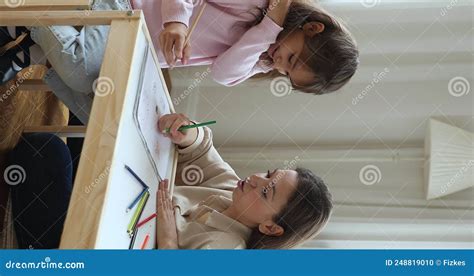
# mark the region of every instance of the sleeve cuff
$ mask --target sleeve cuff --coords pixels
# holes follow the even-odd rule
[[[192,4],[180,3],[183,5],[173,5],[173,1],[168,0],[164,0],[162,4],[162,24],[164,25],[171,22],[177,22],[182,23],[189,27],[189,22],[192,15],[193,8]]]
[[[203,127],[199,127],[198,129],[197,127],[198,133],[196,140],[189,146],[185,148],[179,148],[178,146],[178,153],[183,154],[187,154],[192,152],[196,150],[202,143],[204,139],[204,131]]]
[[[263,32],[260,34],[263,35],[265,37],[272,38],[276,40],[276,38],[278,35],[283,29],[283,28],[274,22],[271,18],[266,15],[265,15],[262,21],[260,22],[259,27],[263,29]]]
[[[176,17],[169,17],[164,20],[162,24],[163,24],[163,28],[166,23],[176,22],[184,24],[187,28],[189,28],[189,24],[188,20],[184,19],[186,18],[184,17],[174,16]]]

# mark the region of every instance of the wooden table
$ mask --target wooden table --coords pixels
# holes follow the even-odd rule
[[[121,235],[127,231],[123,221],[112,221],[116,217],[121,217],[122,210],[114,210],[114,204],[128,204],[129,199],[134,197],[138,187],[130,183],[126,185],[122,183],[131,180],[124,180],[122,159],[127,158],[138,174],[148,183],[152,183],[150,200],[147,207],[149,212],[154,210],[154,194],[158,181],[151,171],[149,160],[145,157],[143,148],[135,140],[138,136],[134,127],[131,123],[132,112],[140,76],[142,57],[146,47],[152,45],[150,36],[141,11],[87,11],[87,15],[82,11],[49,11],[40,13],[33,11],[0,11],[0,25],[33,26],[56,25],[107,25],[111,26],[99,79],[111,80],[112,85],[107,95],[95,96],[87,129],[79,166],[62,236],[60,248],[129,248]],[[166,176],[173,184],[176,168],[177,152],[173,149],[171,159],[172,164]],[[174,111],[161,71],[159,69],[161,82],[173,113]],[[154,48],[151,47],[155,64],[159,64]],[[38,5],[45,1],[26,1]],[[148,244],[155,244],[154,234]],[[84,1],[68,1],[77,5]],[[110,224],[116,224],[112,228]]]
[[[22,10],[43,11],[50,10],[62,10],[60,11],[68,10],[89,9],[92,0],[38,0],[5,0],[0,2],[0,10],[4,10],[15,11]]]

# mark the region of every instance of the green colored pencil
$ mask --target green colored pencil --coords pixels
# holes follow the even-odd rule
[[[217,122],[215,121],[210,121],[206,122],[197,124],[185,125],[187,126],[181,126],[179,129],[178,127],[178,131],[182,131],[188,129],[195,128],[208,125],[214,124]],[[167,129],[163,130],[163,133],[168,133],[170,132],[170,128],[165,128]]]
[[[150,193],[147,188],[147,190],[140,200],[136,209],[128,226],[127,233],[130,235],[132,235],[134,231],[135,226],[136,226],[140,216],[141,216],[142,213],[146,203],[150,195]]]

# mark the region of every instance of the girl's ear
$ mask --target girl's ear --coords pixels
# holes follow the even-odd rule
[[[280,226],[276,224],[272,221],[269,220],[259,224],[259,231],[264,234],[270,236],[279,236],[283,235],[284,231],[284,229]]]
[[[311,22],[305,23],[302,28],[305,35],[308,36],[312,37],[316,34],[323,32],[325,28],[325,26],[324,24],[320,22],[313,21]]]

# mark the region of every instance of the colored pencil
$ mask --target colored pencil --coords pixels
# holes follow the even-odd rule
[[[137,224],[137,228],[141,227],[143,225],[157,216],[157,215],[158,214],[154,213]]]
[[[139,201],[148,190],[148,188],[144,188],[138,195],[131,204],[127,207],[126,212],[128,213]]]
[[[141,247],[141,250],[145,249],[145,248],[150,237],[150,236],[151,235],[147,234]]]
[[[145,184],[145,182],[132,170],[129,166],[125,165],[125,169],[130,172],[139,183],[145,188],[149,188],[149,186]]]
[[[133,216],[128,226],[127,232],[130,236],[132,234],[137,227],[136,226],[141,215],[148,199],[150,195],[149,191],[147,190],[143,197],[140,200]]]
[[[212,124],[214,124],[217,122],[215,121],[210,121],[206,122],[197,124],[193,124],[182,126],[178,128],[178,131],[182,131],[188,129],[195,128]],[[165,128],[167,129],[163,130],[163,133],[168,133],[170,132],[170,128]]]
[[[131,241],[129,246],[129,250],[133,249],[137,234],[138,230],[139,229],[135,229],[131,237]]]

